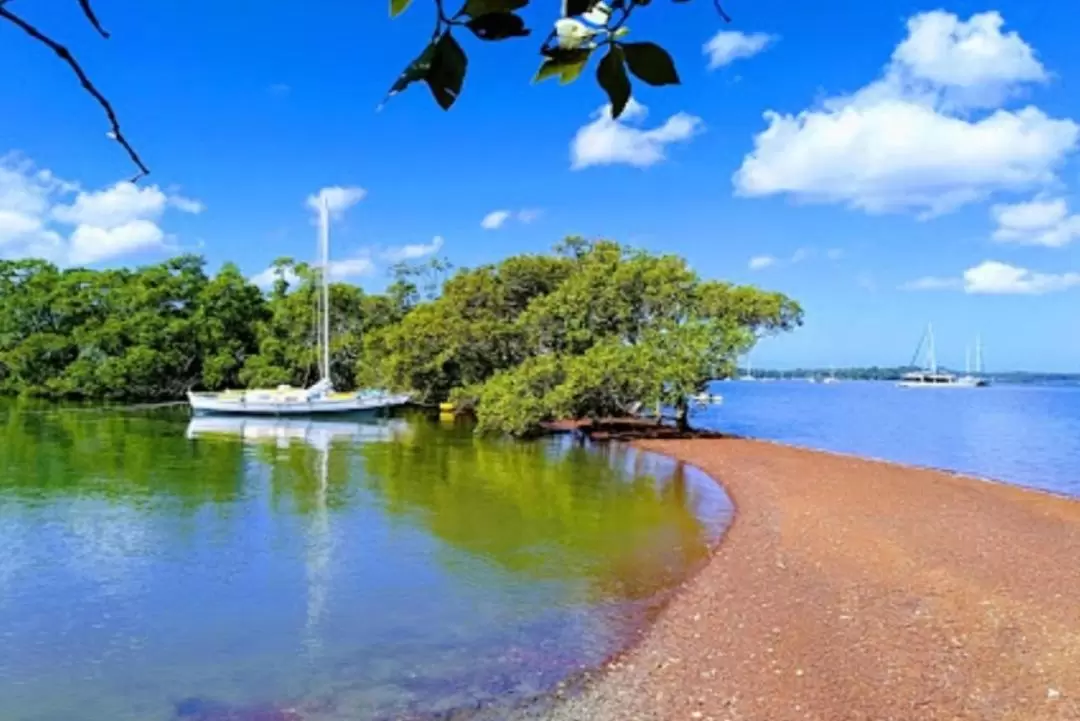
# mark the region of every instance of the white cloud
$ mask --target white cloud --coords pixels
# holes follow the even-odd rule
[[[748,264],[749,269],[754,270],[761,270],[772,266],[777,262],[775,257],[767,255],[760,255],[751,258]]]
[[[383,252],[383,258],[392,262],[395,262],[419,259],[436,253],[444,246],[444,239],[440,236],[435,236],[430,243],[424,244],[412,244],[391,248]]]
[[[199,201],[168,193],[155,185],[141,187],[128,182],[121,182],[99,190],[82,190],[78,184],[59,179],[48,170],[35,168],[32,162],[10,153],[0,158],[0,253],[7,258],[38,257],[63,265],[94,263],[153,248],[163,247],[166,235],[158,223],[169,208],[191,213],[201,212],[204,206]]]
[[[365,253],[354,257],[330,262],[328,275],[331,280],[344,280],[357,277],[374,275],[376,267],[373,261]]]
[[[330,281],[343,281],[355,278],[374,275],[377,266],[367,251],[363,250],[352,257],[331,261],[328,267]],[[290,268],[281,269],[271,266],[250,277],[250,282],[265,290],[272,288],[280,276],[291,286],[296,286],[300,280],[299,276]]]
[[[271,288],[279,276],[283,277],[291,286],[296,284],[300,278],[290,269],[286,269],[283,271],[273,266],[271,266],[249,278],[250,282],[262,289],[267,289]]]
[[[511,216],[511,212],[507,210],[497,210],[489,213],[482,219],[480,224],[483,229],[490,230],[500,229]]]
[[[516,216],[518,221],[524,224],[530,224],[539,218],[542,214],[543,210],[532,208],[519,210]]]
[[[1031,47],[1015,32],[1001,33],[1005,20],[995,11],[973,15],[966,23],[951,13],[938,10],[915,15],[908,22],[908,36],[895,50],[892,57],[893,67],[929,84],[944,89],[954,102],[971,107],[992,107],[1000,103],[1021,84],[1047,81],[1047,74]]]
[[[1072,272],[1057,274],[1041,273],[995,261],[985,261],[979,265],[964,271],[964,291],[971,294],[1015,294],[1038,295],[1066,290],[1080,285],[1080,273]]]
[[[813,252],[812,249],[806,248],[799,248],[795,250],[790,259],[790,263],[794,264],[799,263],[808,259],[812,256]]]
[[[876,292],[878,286],[875,276],[868,271],[863,271],[858,273],[855,280],[858,287],[869,292]]]
[[[1037,197],[1031,201],[1008,205],[994,205],[990,213],[998,225],[992,237],[998,242],[1051,247],[1063,247],[1080,236],[1080,215],[1070,215],[1067,202],[1061,198],[1052,199],[1041,197]]]
[[[571,144],[571,168],[577,170],[599,165],[624,164],[636,167],[648,167],[664,160],[667,145],[687,141],[700,132],[704,125],[701,118],[680,112],[672,116],[662,125],[649,129],[636,128],[646,117],[648,109],[631,99],[619,120],[612,120],[610,106],[606,106],[595,113],[593,121],[578,130]]]
[[[89,264],[139,251],[160,247],[164,239],[164,233],[156,223],[143,219],[134,219],[122,225],[107,228],[88,225],[79,225],[71,235],[68,256],[69,262],[76,265]]]
[[[901,288],[905,290],[962,290],[969,294],[1000,295],[1039,295],[1063,291],[1080,286],[1080,272],[1067,272],[1057,274],[1038,272],[992,260],[988,260],[966,270],[960,278],[953,278],[929,276],[904,284]]]
[[[959,278],[951,278],[932,276],[926,276],[905,283],[900,286],[901,290],[915,291],[936,290],[959,289],[963,287],[963,281]]]
[[[1014,111],[1002,109],[972,118],[965,111],[1017,92],[1021,84],[1046,77],[1031,50],[1014,32],[1003,36],[998,14],[975,15],[965,23],[949,13],[935,12],[915,16],[908,22],[909,36],[899,45],[881,78],[851,95],[827,99],[821,106],[793,115],[766,111],[767,128],[754,138],[754,148],[732,178],[738,195],[759,196],[786,193],[804,201],[841,203],[870,212],[913,210],[925,216],[946,212],[1001,190],[1017,190],[1051,183],[1063,159],[1077,147],[1080,127],[1070,119],[1054,119],[1033,106]]]
[[[492,211],[483,217],[480,224],[483,229],[488,230],[496,230],[502,228],[509,220],[515,220],[523,224],[530,224],[540,217],[542,213],[541,209],[529,208],[525,208],[515,212],[510,210],[503,209]]]
[[[169,197],[169,204],[173,207],[184,212],[192,214],[199,214],[205,211],[206,207],[201,201],[188,198],[178,195],[173,195]]]
[[[826,257],[830,260],[834,261],[842,259],[844,256],[844,251],[840,248],[831,248],[826,251]]]
[[[703,50],[709,59],[708,64],[709,69],[715,69],[729,64],[738,59],[749,58],[761,52],[779,38],[765,33],[745,33],[734,31],[720,31],[704,45]]]
[[[51,211],[51,218],[62,223],[108,229],[119,227],[137,220],[157,220],[163,213],[168,205],[184,212],[196,214],[205,210],[201,202],[176,195],[168,195],[155,185],[138,186],[130,182],[119,182],[112,186],[99,191],[91,192],[80,191],[71,204],[54,206]]]
[[[318,214],[324,198],[332,218],[341,218],[344,212],[362,200],[368,192],[364,189],[356,186],[329,186],[321,189],[316,193],[309,196],[306,201],[307,207]]]
[[[283,97],[289,95],[292,89],[290,85],[283,83],[276,83],[269,86],[267,90],[269,94],[278,97]]]

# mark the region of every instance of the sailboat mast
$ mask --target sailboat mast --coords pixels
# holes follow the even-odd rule
[[[982,354],[981,335],[977,335],[976,340],[975,363],[975,373],[981,375],[983,372]]]
[[[320,280],[321,284],[320,293],[320,350],[321,356],[320,360],[322,380],[330,380],[330,342],[329,319],[330,312],[329,297],[329,210],[327,198],[323,197],[320,207]]]
[[[937,367],[934,338],[932,328],[932,324],[928,324],[927,334],[928,336],[928,358],[931,373],[937,373]]]

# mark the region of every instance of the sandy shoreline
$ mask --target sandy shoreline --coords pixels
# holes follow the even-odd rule
[[[722,483],[736,506],[735,519],[712,561],[672,601],[643,641],[587,690],[549,714],[556,721],[629,721],[634,719],[793,720],[978,719],[1075,721],[1080,718],[1080,501],[938,472],[742,439],[642,440],[635,445],[694,465]]]

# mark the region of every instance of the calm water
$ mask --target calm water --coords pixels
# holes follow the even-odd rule
[[[1080,497],[1080,387],[994,386],[977,389],[903,389],[889,383],[846,382],[830,385],[793,381],[743,382],[713,383],[713,389],[724,396],[724,404],[695,417],[695,423],[745,435],[772,439],[804,446],[951,470]]]
[[[560,439],[526,444],[477,441],[467,429],[421,421],[368,423],[192,422],[184,412],[112,412],[29,408],[0,405],[0,719],[15,721],[147,721],[285,718],[280,710],[292,709],[305,721],[381,718],[446,709],[538,693],[621,648],[674,583],[705,558],[731,508],[719,488],[692,469],[623,448],[585,449]]]

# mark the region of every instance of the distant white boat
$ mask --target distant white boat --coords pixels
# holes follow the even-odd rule
[[[981,387],[989,385],[989,381],[983,376],[982,359],[982,351],[981,336],[976,336],[974,376],[972,373],[970,347],[966,348],[965,357],[965,375],[957,380],[960,384],[971,387]]]
[[[946,371],[939,371],[937,364],[935,346],[932,325],[928,324],[927,329],[916,350],[916,358],[920,349],[925,346],[926,350],[926,365],[924,370],[915,371],[904,374],[897,385],[908,388],[974,388],[985,384],[985,382],[970,376],[959,378],[955,375]]]
[[[701,393],[690,397],[690,399],[697,407],[701,408],[723,404],[723,398],[721,394]]]
[[[409,400],[409,394],[394,394],[379,390],[365,390],[348,393],[336,393],[331,380],[330,365],[329,282],[328,278],[329,256],[329,210],[325,197],[320,207],[320,262],[318,276],[318,339],[321,379],[310,387],[303,390],[282,385],[274,389],[261,389],[204,393],[188,392],[188,400],[194,412],[201,413],[252,415],[307,415],[339,413],[352,413],[391,408],[406,404]]]
[[[822,383],[829,384],[834,384],[839,383],[839,379],[836,378],[835,374],[835,370],[833,367],[830,371],[830,375],[823,379]]]

